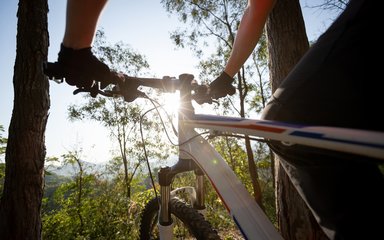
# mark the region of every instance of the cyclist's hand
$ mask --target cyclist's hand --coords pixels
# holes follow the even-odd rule
[[[197,83],[195,87],[194,85],[194,91],[193,98],[197,103],[201,105],[202,104],[207,103],[211,104],[213,102],[212,99],[212,98],[209,93],[209,86],[207,85],[197,85]]]
[[[228,95],[233,95],[236,91],[235,87],[231,85],[233,84],[234,79],[224,72],[222,72],[219,77],[217,77],[214,81],[209,84],[209,92],[210,96],[214,99],[216,99],[227,96]]]
[[[111,72],[108,66],[95,57],[91,51],[91,47],[77,50],[65,47],[61,44],[61,49],[58,55],[58,60],[57,64],[59,64],[62,71],[62,75],[65,79],[66,82],[70,85],[75,86],[81,89],[90,89],[95,86],[94,81],[97,83],[100,82],[100,88],[103,89],[111,83]]]

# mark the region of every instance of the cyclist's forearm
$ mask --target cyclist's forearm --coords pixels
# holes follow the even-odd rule
[[[276,0],[249,0],[248,5],[245,11],[241,21],[233,47],[232,51],[224,71],[229,75],[233,77],[240,69],[254,49],[261,35],[267,18],[269,13],[272,9]]]
[[[64,46],[71,48],[76,49],[86,48],[91,46],[94,36],[97,24],[100,14],[107,2],[107,0],[67,0],[67,6],[66,27],[63,42]]]

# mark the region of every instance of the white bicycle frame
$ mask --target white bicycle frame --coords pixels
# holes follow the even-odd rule
[[[195,137],[199,134],[194,130],[197,128],[214,130],[227,133],[235,133],[261,137],[268,139],[283,141],[288,145],[293,144],[299,144],[350,153],[359,154],[380,159],[384,159],[384,133],[368,131],[337,128],[330,127],[300,126],[280,122],[220,116],[195,114],[192,118],[185,118],[179,121],[179,134],[180,142],[184,142],[192,138],[189,142],[180,146],[180,158],[192,158],[200,167],[211,182],[231,216],[246,239],[282,239],[280,235],[275,228],[231,169],[226,162],[214,148],[201,136]]]
[[[229,213],[243,235],[245,239],[274,240],[282,239],[280,234],[226,162],[209,142],[202,137],[195,129],[207,129],[227,133],[244,134],[250,136],[255,136],[270,140],[276,140],[288,145],[298,144],[371,157],[384,160],[384,132],[378,132],[330,127],[295,125],[281,122],[211,115],[195,114],[191,101],[191,94],[190,83],[194,76],[180,75],[185,84],[182,83],[180,90],[180,103],[178,115],[179,162],[171,167],[162,168],[159,173],[161,203],[159,213],[159,223],[160,239],[165,240],[172,239],[172,227],[168,203],[171,198],[181,191],[190,195],[191,200],[198,209],[204,206],[203,177],[207,176]],[[179,172],[194,170],[197,176],[196,189],[192,187],[183,187],[171,191],[170,184],[174,176]]]

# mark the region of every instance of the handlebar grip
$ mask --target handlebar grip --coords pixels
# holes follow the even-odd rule
[[[59,65],[56,61],[55,63],[49,62],[45,62],[43,65],[43,70],[46,76],[51,80],[55,80],[55,81],[59,80],[59,82],[63,82],[64,76],[64,71],[60,64]]]

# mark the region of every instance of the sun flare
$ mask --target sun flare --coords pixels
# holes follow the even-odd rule
[[[176,93],[167,93],[162,95],[162,102],[164,103],[163,108],[169,113],[177,113],[179,105],[179,95]]]

